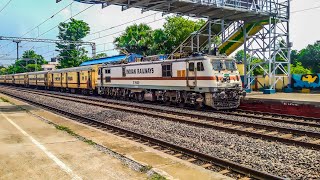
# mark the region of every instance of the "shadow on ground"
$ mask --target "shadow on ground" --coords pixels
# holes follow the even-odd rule
[[[14,106],[0,106],[0,112],[17,112],[29,110],[34,110],[35,108],[35,107],[28,105],[16,105]]]

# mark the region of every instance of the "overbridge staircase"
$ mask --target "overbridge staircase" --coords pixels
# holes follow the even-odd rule
[[[228,56],[237,50],[244,42],[244,29],[247,33],[247,40],[252,36],[262,30],[265,25],[269,24],[269,20],[252,22],[250,23],[245,23],[245,25],[243,21],[235,21],[231,22],[219,20],[214,21],[207,21],[198,31],[193,33],[182,43],[175,49],[171,55],[172,58],[186,54],[190,54],[200,52],[204,52],[208,53],[208,47],[211,47],[211,50],[216,49],[218,50],[219,54],[223,54]]]

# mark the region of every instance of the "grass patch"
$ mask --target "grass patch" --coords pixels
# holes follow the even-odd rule
[[[94,145],[97,144],[93,141],[85,138],[81,138],[81,136],[80,136],[74,132],[69,128],[64,126],[59,125],[55,125],[55,128],[62,131],[66,132],[71,135],[76,137],[82,141],[90,145]]]
[[[149,179],[150,180],[166,180],[166,178],[158,174],[156,174],[152,175]]]
[[[2,97],[0,97],[1,101],[5,102],[9,102],[10,101]]]
[[[84,139],[84,142],[90,145],[95,145],[96,143],[91,140],[86,139],[85,141]]]
[[[56,129],[67,132],[69,134],[73,136],[77,136],[77,134],[72,131],[72,130],[67,127],[58,125],[54,126],[56,127]]]
[[[147,172],[152,169],[152,166],[148,165],[146,166],[144,166],[140,168],[140,172],[146,173]]]

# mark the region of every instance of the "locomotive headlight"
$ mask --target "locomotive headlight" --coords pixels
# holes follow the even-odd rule
[[[226,99],[227,98],[227,94],[223,91],[224,92],[221,92],[219,96],[220,96],[221,99]]]
[[[214,88],[213,91],[214,92],[218,92],[218,88]]]

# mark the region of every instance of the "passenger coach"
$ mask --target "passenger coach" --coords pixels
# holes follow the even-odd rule
[[[77,93],[88,94],[92,94],[97,91],[96,90],[97,73],[98,69],[98,65],[92,65],[94,66],[89,66],[70,68],[63,69],[51,71],[48,72],[48,89],[55,90],[60,90],[58,91]]]

